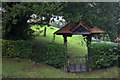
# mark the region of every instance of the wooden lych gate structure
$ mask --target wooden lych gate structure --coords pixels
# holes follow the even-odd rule
[[[78,21],[80,22],[68,24],[64,27],[55,32],[54,34],[59,35],[63,35],[64,40],[64,44],[67,48],[67,37],[72,37],[72,35],[81,35],[86,36],[87,41],[88,53],[88,61],[89,59],[89,54],[90,50],[89,45],[91,45],[91,39],[94,34],[99,34],[105,32],[100,29],[96,27],[92,27],[85,25],[83,21]],[[78,68],[74,66],[75,67],[71,66],[73,67],[69,67],[69,70],[72,70],[73,69],[75,70],[70,72],[81,72],[82,70],[81,69],[83,68],[76,69],[74,68]],[[80,67],[83,65],[79,65],[79,66]],[[78,66],[77,64],[74,65]],[[84,71],[86,71],[85,69]]]

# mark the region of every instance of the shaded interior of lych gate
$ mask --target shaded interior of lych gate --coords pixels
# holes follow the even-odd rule
[[[91,33],[89,32],[84,28],[80,25],[80,27],[79,27],[71,33],[74,35],[78,35],[87,34],[87,35]]]
[[[67,48],[67,37],[72,37],[72,35],[81,35],[86,36],[87,41],[88,55],[88,61],[89,59],[89,55],[90,49],[88,45],[91,45],[91,39],[94,34],[98,34],[103,33],[105,32],[100,29],[96,27],[94,27],[86,26],[84,22],[82,21],[78,21],[80,22],[69,24],[68,24],[64,27],[55,32],[54,34],[59,35],[63,35],[64,40],[64,44]],[[81,65],[73,64],[71,65],[75,66],[79,66]],[[86,71],[85,69],[84,71]]]

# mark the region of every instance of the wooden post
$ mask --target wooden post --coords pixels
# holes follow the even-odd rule
[[[66,56],[64,64],[64,70],[66,73],[67,69],[67,53]],[[67,49],[67,35],[63,35],[64,40],[64,44],[66,47]],[[66,50],[66,52],[67,52],[67,51]]]
[[[87,37],[87,41],[88,53],[88,57],[90,52],[91,38],[91,35],[88,35]]]
[[[63,35],[64,39],[64,44],[66,47],[67,49],[67,35]]]
[[[91,45],[91,37],[93,37],[90,35],[87,36],[88,61],[89,61],[89,55],[90,55],[90,45]],[[87,69],[90,70],[89,67]],[[88,62],[89,63],[89,62]],[[89,64],[88,64],[89,65]]]
[[[46,37],[46,26],[44,29],[44,37]]]

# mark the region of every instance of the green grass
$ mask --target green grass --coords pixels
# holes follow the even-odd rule
[[[63,71],[59,69],[54,68],[50,66],[43,64],[39,64],[35,63],[32,61],[27,60],[23,59],[3,59],[3,77],[11,77],[22,78],[20,77],[25,78],[60,78],[71,77],[75,78],[78,77],[71,74],[67,73],[66,73]]]
[[[118,73],[120,69],[119,69],[116,67],[109,68],[107,69],[97,70],[89,72],[73,73],[69,73],[62,71],[64,70],[57,69],[47,65],[39,63],[36,63],[32,61],[24,59],[15,58],[13,59],[6,58],[1,61],[3,61],[2,64],[3,62],[2,67],[2,71],[3,77],[14,78],[116,78],[118,77]]]

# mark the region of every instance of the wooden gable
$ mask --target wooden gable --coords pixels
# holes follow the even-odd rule
[[[83,28],[81,24],[79,27],[75,29],[72,33],[74,35],[79,35],[86,34],[90,34],[89,30],[88,32],[84,27]]]
[[[103,33],[105,32],[100,29],[96,27],[89,27],[85,25],[82,21],[80,21],[76,23],[68,24],[64,27],[55,32],[54,34],[61,35],[84,35],[97,34]]]

